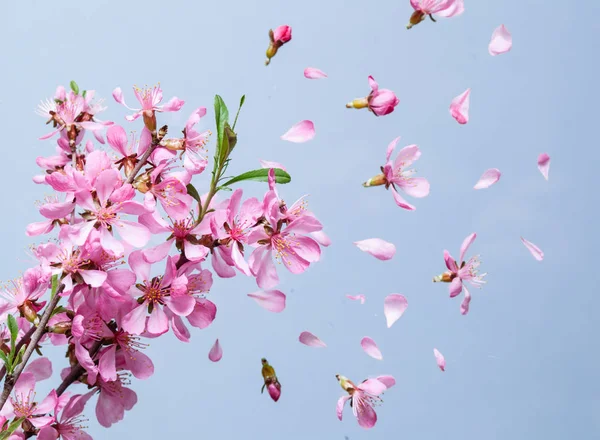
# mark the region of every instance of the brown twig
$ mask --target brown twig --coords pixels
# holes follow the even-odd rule
[[[72,367],[71,371],[67,377],[63,381],[56,390],[58,396],[62,395],[70,385],[78,379],[86,370],[78,363]],[[102,341],[96,341],[89,350],[90,357],[94,358],[93,357],[98,351],[102,345]]]
[[[141,157],[139,161],[135,166],[132,171],[129,177],[127,178],[126,183],[131,184],[141,169],[146,164],[148,159],[153,152],[158,146],[158,142],[153,142],[144,153]]]

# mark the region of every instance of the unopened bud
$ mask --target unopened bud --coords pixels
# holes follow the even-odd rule
[[[19,310],[22,316],[26,318],[29,322],[33,323],[36,321],[37,317],[37,312],[30,300],[26,300],[19,308]]]
[[[72,325],[72,321],[64,321],[48,327],[49,332],[57,334],[64,334],[71,329]]]
[[[237,143],[237,134],[230,128],[228,124],[226,124],[225,127],[225,132],[228,138],[229,144],[229,152],[231,152],[234,148]]]
[[[167,138],[169,139],[164,139],[160,141],[160,146],[172,151],[180,151],[185,150],[185,143],[184,145],[185,140],[184,139],[172,138]]]

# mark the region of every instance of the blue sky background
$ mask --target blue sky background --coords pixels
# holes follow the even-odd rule
[[[230,170],[240,172],[259,167],[258,159],[281,161],[292,175],[292,183],[279,189],[286,202],[310,192],[309,206],[322,221],[334,244],[323,251],[323,260],[300,277],[281,272],[280,289],[288,295],[288,307],[281,315],[266,312],[245,295],[258,290],[252,278],[216,281],[209,297],[218,305],[217,320],[206,330],[194,329],[189,345],[169,334],[152,342],[146,353],[153,358],[157,372],[149,381],[132,381],[140,402],[108,431],[95,422],[94,399],[85,411],[95,439],[167,438],[357,439],[591,439],[600,437],[600,387],[598,375],[597,206],[597,133],[599,4],[594,1],[466,1],[466,12],[458,18],[426,21],[409,31],[404,28],[412,11],[408,0],[375,2],[336,0],[216,2],[150,1],[45,2],[40,0],[5,4],[0,36],[3,93],[0,108],[4,142],[2,238],[6,256],[0,275],[5,281],[29,267],[25,224],[41,219],[34,205],[50,188],[32,184],[36,156],[53,154],[53,142],[36,140],[48,130],[34,110],[38,102],[72,79],[106,99],[110,109],[102,116],[139,132],[142,126],[124,121],[125,109],[112,101],[111,90],[121,85],[129,102],[134,103],[131,86],[161,82],[166,100],[174,95],[187,100],[182,112],[159,118],[176,135],[196,106],[210,108],[203,127],[213,129],[212,96],[220,93],[233,112],[242,93],[248,97],[238,123],[239,141]],[[415,213],[399,209],[384,188],[363,189],[360,185],[384,164],[386,145],[397,136],[403,136],[399,146],[418,143],[423,153],[415,168],[432,183],[430,197],[409,200],[417,206]],[[470,314],[459,315],[460,298],[448,299],[447,285],[433,284],[430,279],[444,270],[443,249],[456,255],[464,237],[473,231],[479,234],[470,251],[481,254],[489,282],[480,292],[474,288]],[[357,381],[380,374],[394,374],[398,385],[385,394],[376,428],[361,430],[347,407],[343,423],[335,417],[335,402],[343,393],[334,376],[338,372]],[[344,109],[345,102],[368,93],[367,75],[396,92],[401,101],[393,114],[378,119],[368,112]],[[351,242],[379,236],[397,245],[396,258],[383,263],[357,250]],[[279,403],[261,394],[260,357],[271,360],[284,387]],[[293,26],[293,38],[265,68],[267,31],[283,23]],[[386,329],[382,300],[388,293],[403,293],[410,303],[406,314],[390,329]],[[312,142],[297,145],[280,140],[280,135],[301,119],[313,120],[318,134]],[[492,58],[486,49],[493,30],[503,22],[514,37],[512,52]],[[462,127],[448,115],[450,100],[471,86],[471,122]],[[496,167],[503,172],[500,182],[488,190],[471,189],[485,169]],[[368,357],[359,346],[362,336],[372,336],[384,354],[383,362]],[[329,344],[325,350],[302,346],[296,338],[307,329]],[[544,262],[536,262],[518,239],[521,235],[537,244],[547,254]],[[536,168],[537,155],[544,151],[552,157],[548,183]],[[206,356],[217,336],[224,349],[223,359],[214,365]],[[311,82],[303,77],[304,67],[324,69],[330,78]],[[431,350],[436,346],[447,358],[447,372],[439,372]],[[261,197],[267,185],[249,182],[246,193]],[[51,349],[56,374],[64,365],[63,352]],[[364,306],[346,299],[345,294],[366,294]],[[205,189],[209,172],[194,181]]]

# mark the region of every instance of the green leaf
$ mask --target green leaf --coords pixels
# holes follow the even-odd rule
[[[68,311],[67,310],[64,306],[57,306],[53,311],[51,314],[51,317],[55,316],[57,314],[64,312]]]
[[[222,152],[223,144],[223,140],[225,132],[225,125],[228,121],[229,115],[228,109],[223,100],[219,95],[215,95],[214,104],[215,118],[216,122],[217,136],[217,143],[216,152],[215,156],[216,160],[220,160],[223,156]]]
[[[191,196],[199,203],[201,203],[201,199],[195,187],[194,187],[191,183],[186,186],[187,190],[187,193]]]
[[[4,362],[7,371],[10,371],[11,363],[5,353],[1,350],[0,351],[0,359]]]
[[[18,336],[18,325],[16,321],[16,320],[12,314],[9,314],[7,318],[7,325],[10,332],[11,338],[11,347],[14,347],[15,345],[16,340]]]
[[[261,182],[268,182],[268,177],[269,169],[264,168],[246,172],[239,175],[229,180],[222,185],[222,188],[238,182],[249,180]],[[291,179],[290,175],[286,171],[279,169],[274,169],[276,183],[283,184],[289,183]]]
[[[87,90],[84,90],[82,93],[82,97],[85,98],[87,93]]]
[[[79,88],[77,84],[73,79],[70,83],[70,87],[72,91],[76,94],[79,94]]]
[[[25,419],[26,418],[23,417],[16,419],[12,422],[11,422],[6,431],[2,431],[0,434],[0,440],[4,440],[9,438],[21,425]]]
[[[59,282],[58,279],[58,274],[56,274],[52,276],[51,281],[51,299],[54,297],[58,289]]]

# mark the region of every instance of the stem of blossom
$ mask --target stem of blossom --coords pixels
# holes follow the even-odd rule
[[[45,333],[47,324],[53,312],[61,297],[60,295],[66,286],[62,283],[54,296],[47,305],[38,325],[31,337],[31,339],[24,353],[22,361],[17,367],[12,375],[7,375],[4,384],[4,388],[0,397],[0,410],[3,408],[14,387],[14,386],[27,364],[34,350],[44,333]]]
[[[17,344],[15,348],[15,353],[18,353],[23,345],[27,344],[30,340],[32,335],[36,329],[37,327],[32,325],[30,329],[25,334]],[[6,373],[6,366],[4,365],[0,370],[0,381],[3,379]]]
[[[61,396],[71,384],[77,380],[84,372],[85,374],[85,369],[78,363],[70,369],[72,370],[67,377],[66,377],[56,390],[58,396]],[[90,357],[93,357],[98,352],[102,345],[102,341],[95,341],[89,350]]]
[[[141,169],[146,163],[148,159],[155,149],[159,146],[159,142],[154,142],[154,139],[152,143],[144,153],[136,165],[127,179],[126,183],[131,184]]]

